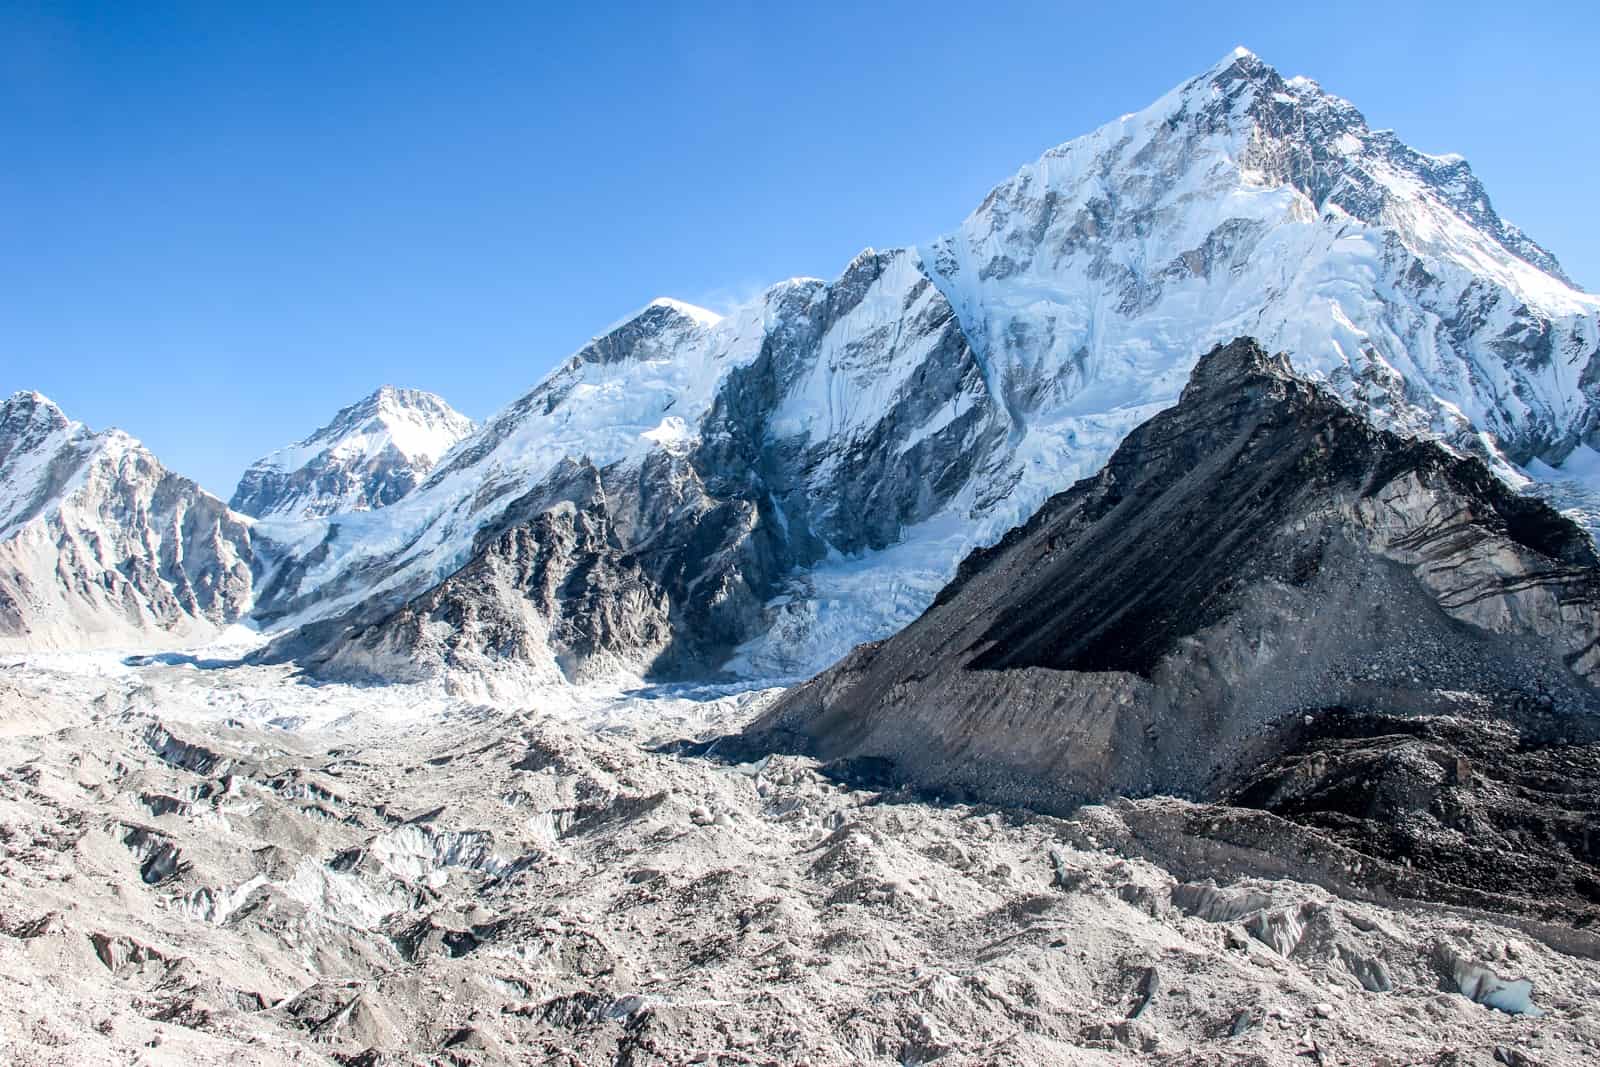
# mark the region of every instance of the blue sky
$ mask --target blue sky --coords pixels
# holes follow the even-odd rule
[[[1047,148],[1147,103],[1242,43],[1284,72],[1310,75],[1421,150],[1466,154],[1502,212],[1555,252],[1578,281],[1600,288],[1600,214],[1597,210],[1600,21],[1588,4],[1346,3],[1306,19],[1294,5],[1095,4],[644,4],[564,11],[532,3],[151,3],[9,3],[0,8],[0,112],[6,116],[6,161],[0,179],[0,393],[35,387],[93,426],[119,425],[145,440],[165,462],[225,496],[252,457],[303,435],[384,381],[434,390],[477,419],[508,403],[597,330],[658,294],[722,307],[782,277],[835,274],[861,247],[917,243],[954,227],[994,184]]]

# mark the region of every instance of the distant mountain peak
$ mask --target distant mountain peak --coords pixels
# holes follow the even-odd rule
[[[70,422],[59,406],[43,394],[33,390],[22,390],[14,393],[0,403],[0,439],[23,423],[38,421],[64,426]]]
[[[268,454],[248,469],[230,501],[235,509],[262,518],[296,519],[378,508],[394,502],[421,482],[442,456],[475,427],[436,394],[385,384],[359,401],[340,410],[329,423],[301,441]]]

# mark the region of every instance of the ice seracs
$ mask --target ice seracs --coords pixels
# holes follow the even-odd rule
[[[385,385],[359,402],[339,411],[330,423],[296,444],[274,451],[253,464],[243,476],[230,501],[232,508],[257,517],[294,519],[324,516],[338,512],[370,510],[390,504],[418,485],[443,455],[473,430],[474,424],[435,394]]]

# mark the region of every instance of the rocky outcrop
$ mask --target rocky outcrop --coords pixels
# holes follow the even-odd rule
[[[250,523],[188,479],[166,470],[139,442],[118,430],[91,432],[38,393],[23,392],[0,404],[0,649],[21,650],[108,646],[149,646],[204,639],[245,614],[251,602],[253,553]]]
[[[234,509],[256,517],[290,519],[326,516],[338,512],[373,510],[391,504],[418,485],[446,452],[474,429],[474,424],[434,394],[386,385],[359,402],[339,411],[332,421],[307,438],[257,460],[242,477],[229,503]]]
[[[973,554],[923,617],[889,640],[858,649],[839,665],[795,690],[752,728],[752,743],[890,764],[897,778],[928,788],[1054,811],[1110,795],[1166,793],[1214,799],[1263,781],[1261,768],[1291,752],[1334,709],[1407,717],[1479,715],[1569,741],[1597,736],[1600,618],[1600,567],[1584,532],[1541,503],[1514,495],[1479,462],[1380,430],[1251,340],[1240,339],[1203,357],[1177,405],[1134,430],[1101,472],[1059,495],[994,548]]]

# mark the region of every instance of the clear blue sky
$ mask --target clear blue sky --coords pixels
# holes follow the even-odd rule
[[[1345,3],[1303,18],[1299,5],[1127,4],[873,3],[599,5],[362,3],[11,3],[0,6],[0,98],[6,161],[0,168],[0,392],[37,387],[92,426],[118,425],[144,439],[165,462],[225,496],[250,458],[303,435],[384,381],[433,390],[478,419],[513,399],[599,328],[658,294],[721,307],[781,277],[835,274],[858,249],[920,242],[954,227],[994,184],[1047,148],[1145,104],[1242,43],[1287,74],[1306,73],[1424,151],[1466,154],[1502,212],[1555,252],[1579,281],[1600,287],[1599,19],[1590,3]]]

